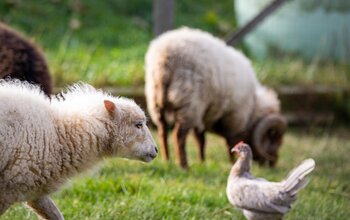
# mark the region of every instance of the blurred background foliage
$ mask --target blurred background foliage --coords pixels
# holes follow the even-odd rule
[[[60,87],[81,80],[86,81],[96,86],[142,86],[144,82],[144,55],[152,38],[152,0],[135,0],[131,1],[119,0],[106,0],[102,1],[86,0],[2,0],[0,4],[0,20],[17,29],[41,45],[47,57],[56,86]],[[278,54],[278,59],[270,58],[263,61],[254,61],[258,76],[263,82],[270,85],[293,84],[311,85],[316,84],[335,84],[346,87],[349,83],[350,75],[348,66],[343,64],[325,63],[306,63],[295,56]],[[219,37],[224,38],[237,27],[232,0],[223,0],[219,3],[215,1],[205,0],[199,2],[194,0],[176,0],[176,28],[184,25],[202,29],[210,32]],[[241,43],[238,47],[250,56],[248,52]]]
[[[96,86],[137,85],[142,85],[144,77],[143,68],[143,58],[152,37],[152,0],[135,0],[131,1],[119,0],[106,0],[102,1],[86,0],[53,0],[49,1],[43,0],[33,0],[27,1],[13,0],[0,1],[0,20],[21,31],[41,45],[47,55],[56,85],[61,86],[80,80],[88,81]],[[207,0],[199,2],[192,0],[188,1],[180,0],[176,2],[176,26],[186,25],[203,29],[214,33],[219,36],[223,36],[235,27],[235,20],[231,1],[223,1],[219,3]]]

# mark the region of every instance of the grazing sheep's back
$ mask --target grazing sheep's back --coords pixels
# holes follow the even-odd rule
[[[44,56],[38,47],[33,43],[28,40],[18,32],[10,28],[4,24],[0,22],[0,78],[5,78],[7,77],[14,78],[26,81],[40,85],[45,94],[50,95],[52,92],[52,80],[50,75],[48,66]]]
[[[244,129],[249,121],[249,117],[254,105],[254,92],[258,84],[249,60],[241,53],[227,46],[223,42],[204,32],[187,28],[180,28],[182,29],[167,32],[152,42],[146,55],[146,94],[149,111],[153,121],[158,122],[160,111],[165,110],[168,123],[174,120],[181,120],[188,121],[192,126],[202,130],[206,128],[210,129],[214,122],[225,115],[236,111],[234,123],[236,130]],[[176,116],[174,113],[176,108]]]

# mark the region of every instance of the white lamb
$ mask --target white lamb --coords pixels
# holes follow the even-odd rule
[[[114,156],[140,160],[148,162],[154,159],[157,154],[157,148],[146,123],[144,112],[132,100],[110,96],[86,84],[77,84],[69,88],[67,93],[63,94],[62,97],[49,99],[40,91],[39,87],[17,81],[8,82],[1,80],[0,87],[0,216],[15,202],[25,202],[44,219],[63,219],[62,215],[48,195],[57,190],[71,177],[89,168],[106,157]]]
[[[204,162],[204,147],[205,143],[204,132],[211,131],[222,136],[226,139],[229,156],[232,161],[231,149],[238,141],[243,140],[251,145],[253,149],[254,157],[262,163],[267,159],[273,166],[277,159],[277,154],[286,126],[286,121],[280,114],[279,101],[275,92],[261,85],[256,78],[255,73],[249,60],[241,53],[233,48],[228,46],[221,40],[203,31],[187,28],[181,28],[163,34],[151,42],[145,58],[146,66],[146,94],[148,109],[152,119],[157,126],[161,147],[161,152],[164,159],[168,160],[169,156],[166,130],[168,124],[174,124],[174,135],[175,149],[178,163],[184,168],[188,166],[185,149],[186,137],[190,129],[194,129],[199,148],[199,158]]]

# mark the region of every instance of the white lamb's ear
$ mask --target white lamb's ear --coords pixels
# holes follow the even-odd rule
[[[116,110],[116,106],[114,102],[108,100],[104,100],[104,104],[106,109],[110,114],[114,114],[115,110]]]

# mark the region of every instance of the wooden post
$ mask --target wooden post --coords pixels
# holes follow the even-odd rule
[[[168,30],[170,30],[174,28],[175,3],[175,0],[153,0],[153,30],[154,36],[157,36]]]

